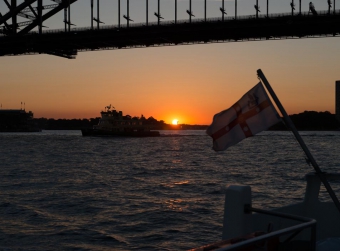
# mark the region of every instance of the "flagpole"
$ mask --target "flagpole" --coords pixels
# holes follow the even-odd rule
[[[291,130],[305,153],[308,159],[314,168],[318,176],[323,183],[326,188],[327,191],[331,197],[335,205],[339,211],[340,213],[340,205],[339,201],[327,180],[327,179],[324,172],[322,172],[311,153],[298,132],[295,126],[289,117],[281,103],[274,92],[266,78],[261,69],[260,68],[257,72],[257,73],[259,77],[263,82],[273,99],[283,116],[285,121]]]

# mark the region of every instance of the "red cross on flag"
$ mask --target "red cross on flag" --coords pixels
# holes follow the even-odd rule
[[[245,138],[250,137],[266,129],[280,121],[280,117],[270,100],[261,82],[259,82],[238,101],[230,108],[214,115],[212,124],[207,128],[206,133],[213,138],[213,149],[216,151],[220,151],[225,150],[229,147],[236,144]]]

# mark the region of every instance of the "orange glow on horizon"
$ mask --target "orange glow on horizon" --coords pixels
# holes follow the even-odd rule
[[[340,79],[337,63],[340,46],[337,39],[326,38],[322,39],[273,41],[257,43],[236,43],[153,48],[79,53],[76,60],[70,61],[63,58],[44,55],[17,57],[4,57],[1,72],[3,77],[0,89],[0,101],[3,109],[20,109],[21,102],[25,102],[25,110],[34,112],[34,118],[73,119],[87,119],[100,117],[100,112],[110,103],[118,111],[122,111],[123,115],[151,117],[170,125],[175,117],[180,125],[210,125],[215,114],[229,108],[258,82],[255,70],[262,69],[289,115],[310,111],[335,113],[335,81]],[[334,49],[320,52],[318,60],[312,60],[308,57],[301,57],[301,52],[314,56],[325,43]],[[44,74],[36,74],[36,69],[40,69]],[[21,69],[19,75],[16,69]]]

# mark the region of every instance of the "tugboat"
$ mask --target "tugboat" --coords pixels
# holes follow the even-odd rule
[[[155,137],[160,136],[160,132],[151,130],[151,125],[143,125],[144,117],[139,118],[128,116],[130,115],[123,116],[122,111],[116,111],[114,107],[111,111],[111,105],[105,107],[105,111],[101,111],[101,117],[98,124],[92,127],[94,128],[82,129],[82,136],[104,136],[127,137]]]

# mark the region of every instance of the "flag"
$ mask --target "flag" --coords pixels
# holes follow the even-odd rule
[[[280,121],[280,117],[270,100],[261,82],[260,82],[246,93],[241,99],[228,109],[214,115],[212,124],[207,128],[206,133],[213,138],[213,149],[216,151],[220,151],[225,150],[229,147],[236,144],[245,138],[250,137],[266,129]]]

